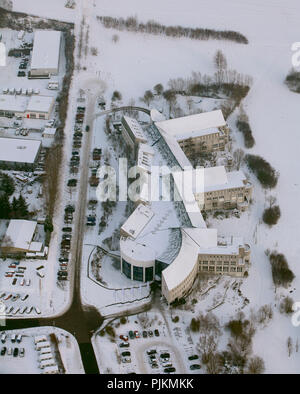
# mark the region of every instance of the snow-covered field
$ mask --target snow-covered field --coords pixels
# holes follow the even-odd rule
[[[272,304],[274,312],[273,320],[265,330],[259,329],[254,338],[253,352],[264,359],[267,372],[275,373],[298,372],[300,353],[294,353],[288,358],[286,340],[290,335],[295,345],[299,332],[291,323],[290,318],[278,312],[278,300],[280,293],[287,294],[292,290],[292,298],[297,302],[300,298],[300,274],[298,259],[300,249],[298,239],[300,223],[300,213],[297,207],[300,195],[298,152],[300,148],[298,126],[300,122],[299,96],[289,91],[283,83],[286,75],[291,67],[291,44],[299,40],[299,19],[300,5],[298,0],[260,0],[188,0],[184,2],[171,0],[144,2],[137,0],[110,0],[78,1],[74,11],[63,8],[64,0],[51,2],[51,6],[40,0],[14,0],[14,9],[44,16],[60,15],[63,20],[75,20],[81,11],[88,18],[90,40],[89,45],[98,48],[98,57],[90,55],[80,60],[87,70],[82,72],[83,76],[100,76],[107,86],[106,98],[110,99],[113,89],[122,92],[124,104],[132,98],[137,102],[146,89],[151,89],[157,82],[165,85],[170,78],[190,76],[192,71],[214,74],[213,57],[217,49],[221,49],[227,58],[228,67],[252,76],[254,83],[244,102],[244,107],[248,113],[256,144],[250,152],[262,156],[272,164],[280,174],[278,185],[271,193],[276,196],[281,209],[281,217],[277,225],[270,229],[260,222],[262,212],[266,205],[264,192],[254,178],[254,202],[249,211],[240,218],[212,222],[221,234],[243,235],[246,242],[252,246],[252,267],[241,288],[242,294],[250,300],[250,304],[244,309],[245,313],[267,303]],[[221,41],[196,41],[105,30],[96,19],[97,15],[123,16],[137,15],[142,22],[153,19],[164,24],[237,30],[248,38],[250,44],[244,45]],[[275,249],[285,254],[296,277],[290,290],[282,290],[275,295],[269,263],[264,253],[266,248]],[[238,308],[226,301],[221,307],[213,310],[224,322],[234,315]],[[235,113],[227,121],[234,131]],[[112,36],[116,33],[120,37],[117,43],[112,43]],[[200,310],[206,305],[204,301],[198,304]]]

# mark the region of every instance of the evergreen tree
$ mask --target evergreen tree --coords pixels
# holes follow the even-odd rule
[[[6,219],[10,218],[11,212],[11,208],[9,200],[8,195],[4,194],[0,196],[0,219]]]

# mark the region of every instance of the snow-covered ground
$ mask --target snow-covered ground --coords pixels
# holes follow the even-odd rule
[[[78,344],[74,336],[68,332],[59,328],[58,327],[40,327],[24,329],[1,331],[0,334],[1,340],[0,347],[1,351],[6,348],[5,354],[0,356],[0,368],[1,374],[41,374],[45,372],[40,366],[40,351],[36,350],[35,343],[35,338],[41,336],[46,336],[47,341],[50,343],[51,351],[55,364],[58,366],[60,374],[84,374],[84,369],[81,358]],[[8,353],[10,348],[19,350],[19,354],[16,356]],[[21,335],[21,342],[12,341],[14,335]],[[20,349],[24,348],[24,356],[20,356]],[[5,338],[2,340],[2,335]]]
[[[98,48],[98,57],[89,55],[81,60],[88,72],[82,71],[82,75],[100,76],[107,87],[106,98],[110,99],[113,89],[122,92],[124,104],[132,98],[137,102],[144,92],[158,83],[166,84],[170,78],[190,76],[192,71],[210,74],[214,72],[213,57],[217,49],[221,49],[227,58],[228,67],[252,76],[254,83],[244,102],[244,107],[248,113],[256,144],[250,151],[255,154],[260,154],[273,165],[280,174],[278,185],[272,192],[277,198],[282,214],[278,224],[271,229],[260,223],[262,211],[266,205],[264,192],[254,178],[254,202],[249,211],[240,218],[212,222],[221,234],[243,235],[246,242],[251,245],[252,263],[248,278],[242,284],[241,291],[251,302],[245,309],[245,313],[264,304],[272,303],[275,317],[266,329],[258,331],[254,338],[254,353],[264,358],[267,372],[296,372],[299,364],[299,352],[288,357],[286,349],[286,339],[290,335],[295,343],[298,333],[288,317],[277,312],[279,294],[275,295],[271,277],[270,267],[263,250],[269,248],[284,253],[296,277],[293,283],[291,296],[298,302],[300,295],[299,270],[298,266],[300,213],[297,206],[300,197],[299,176],[300,164],[297,158],[300,145],[298,127],[300,120],[299,97],[287,89],[283,82],[291,66],[291,44],[299,40],[299,16],[300,6],[298,0],[266,0],[262,2],[249,0],[222,0],[152,1],[147,3],[136,0],[97,0],[89,2],[77,1],[76,9],[72,11],[63,8],[64,1],[51,2],[51,14],[66,19],[82,10],[88,19],[90,40],[89,45]],[[126,16],[135,15],[143,22],[153,19],[165,24],[238,30],[248,38],[250,44],[244,45],[221,41],[196,41],[105,30],[96,19],[96,15]],[[44,16],[48,6],[37,0],[22,1],[14,0],[14,10],[26,10]],[[215,309],[214,313],[224,320],[228,320],[238,309],[226,301],[220,308]],[[227,121],[233,129],[235,113]],[[119,42],[112,43],[112,34],[118,34]],[[206,302],[202,301],[198,303],[200,310]],[[288,290],[281,290],[280,293],[288,294]]]

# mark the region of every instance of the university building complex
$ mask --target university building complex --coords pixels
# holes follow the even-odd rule
[[[121,260],[121,272],[130,279],[145,282],[161,278],[162,293],[169,304],[184,297],[189,293],[198,274],[202,273],[243,277],[247,274],[250,264],[250,247],[239,237],[219,237],[217,229],[208,229],[200,211],[237,208],[244,211],[248,208],[252,194],[252,186],[242,171],[226,172],[224,165],[202,169],[203,187],[198,190],[192,184],[188,186],[189,201],[184,198],[180,183],[180,171],[171,173],[174,187],[182,201],[151,201],[150,187],[146,184],[141,187],[141,195],[136,204],[133,212],[121,228],[120,248]],[[176,119],[155,121],[158,111],[151,111],[152,124],[146,134],[136,120],[126,117],[122,119],[123,129],[122,133],[126,143],[130,145],[135,153],[138,168],[151,176],[151,164],[161,163],[165,159],[167,165],[173,164],[182,171],[191,166],[186,154],[191,142],[199,154],[204,151],[223,150],[229,138],[229,129],[220,110],[188,116]]]

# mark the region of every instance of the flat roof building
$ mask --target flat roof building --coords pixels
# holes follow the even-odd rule
[[[28,103],[27,108],[25,112],[25,117],[27,118],[34,119],[38,118],[39,119],[49,119],[50,116],[54,105],[54,97],[52,96],[43,96],[35,95],[30,97],[30,99]]]
[[[37,226],[37,222],[24,220],[10,220],[7,230],[1,245],[1,248],[4,253],[12,254],[23,253],[29,252],[36,230]]]
[[[226,122],[224,118],[221,110],[217,110],[213,111],[207,112],[182,117],[163,121],[155,122],[156,126],[168,134],[179,140],[195,137],[215,132],[215,129],[221,127],[226,126]]]
[[[61,31],[41,30],[37,30],[34,35],[34,41],[31,64],[31,70],[30,72],[32,76],[46,76],[57,75],[59,71],[60,50],[61,38]]]
[[[24,116],[24,113],[27,107],[28,98],[27,100],[27,98],[23,96],[7,95],[0,95],[0,117],[3,116]]]
[[[26,167],[31,169],[35,166],[41,147],[41,141],[35,140],[30,140],[11,138],[0,138],[0,166],[2,167],[6,166],[10,168],[15,168]]]
[[[147,206],[141,204],[137,206],[137,207],[129,217],[126,222],[122,225],[121,229],[121,233],[126,236],[136,239],[143,229],[150,221],[153,218],[154,214],[152,210]]]

